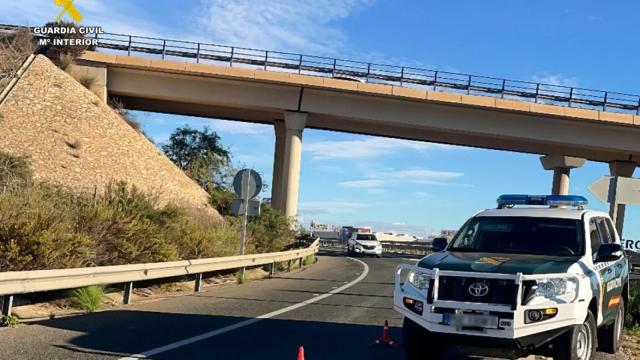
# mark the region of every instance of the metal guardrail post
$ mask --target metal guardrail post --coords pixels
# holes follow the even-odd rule
[[[405,67],[403,66],[402,68],[401,66],[400,82],[400,86],[403,86],[403,82],[404,74]]]
[[[640,98],[639,96],[638,100],[637,115],[640,115]]]
[[[467,90],[467,94],[470,95],[472,81],[472,77],[470,74],[468,77]]]
[[[572,99],[574,90],[573,86],[572,88],[570,88],[569,100],[568,103],[569,107],[573,106],[572,105]]]
[[[165,59],[166,47],[166,40],[163,40],[162,58],[163,59]]]
[[[274,261],[273,263],[271,263],[269,271],[269,276],[270,278],[274,276],[275,272],[276,264]]]
[[[305,259],[301,257],[299,260],[299,266],[297,267],[302,268],[303,264],[303,259]]]
[[[13,295],[6,295],[1,298],[3,298],[1,315],[6,316],[11,316],[12,309],[13,303]]]
[[[235,48],[233,47],[231,47],[230,60],[230,67],[234,66],[233,65],[234,52]]]
[[[128,42],[127,53],[129,57],[131,55],[131,51],[132,37],[130,34],[128,37],[129,42],[128,40]]]
[[[507,80],[503,79],[502,84],[501,94],[501,98],[504,99],[504,94],[506,85],[506,81]]]
[[[436,91],[437,89],[438,73],[438,71],[435,71],[434,76],[434,81],[433,90]]]
[[[128,282],[124,285],[123,304],[127,305],[130,304],[133,287],[133,282]]]
[[[603,111],[606,111],[606,107],[608,98],[608,92],[605,92],[603,104]]]
[[[336,66],[337,64],[337,59],[334,58],[333,63],[332,73],[332,77],[335,77]],[[367,77],[368,79],[368,76]]]
[[[202,279],[203,275],[202,273],[198,273],[195,277],[195,281],[194,292],[196,293],[200,293],[201,291]]]
[[[301,55],[299,56],[298,73],[301,74],[302,65],[303,59],[303,55]]]
[[[268,62],[268,57],[269,51],[265,51],[264,69],[265,70],[267,70]]]
[[[197,43],[197,50],[196,59],[196,63],[199,63],[200,55],[200,43]]]
[[[370,73],[371,63],[368,63],[367,69],[366,82],[369,82]],[[334,70],[335,68],[335,59],[334,61]]]
[[[535,103],[538,103],[539,89],[540,85],[538,82],[536,85],[535,101]]]
[[[290,272],[292,269],[292,264],[293,264],[292,260],[289,260],[288,263],[288,271]]]

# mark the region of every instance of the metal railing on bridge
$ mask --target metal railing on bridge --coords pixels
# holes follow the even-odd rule
[[[163,59],[172,58],[190,59],[198,63],[225,64],[229,66],[240,66],[357,81],[392,85],[512,99],[563,106],[640,114],[640,96],[616,92],[533,82],[418,68],[414,67],[392,65],[286,52],[178,40],[110,33],[104,33],[87,36],[97,40],[96,48],[125,53],[131,55],[136,53],[155,56]],[[0,25],[0,31],[11,31],[20,27],[10,25]]]

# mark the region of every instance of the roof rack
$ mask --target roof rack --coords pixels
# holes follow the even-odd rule
[[[588,200],[585,197],[577,195],[534,195],[512,194],[506,194],[498,197],[497,201],[498,209],[509,208],[519,205],[535,205],[555,207],[562,206],[566,206],[577,207],[578,209],[582,209],[588,204]]]

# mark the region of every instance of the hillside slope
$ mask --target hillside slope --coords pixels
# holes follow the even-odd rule
[[[178,168],[160,151],[142,135],[134,130],[114,111],[64,71],[60,70],[45,57],[39,55],[0,106],[0,149],[13,153],[30,157],[32,166],[37,179],[59,184],[87,193],[101,192],[110,180],[124,180],[146,192],[156,194],[162,203],[173,202],[183,206],[205,210],[221,222],[221,216],[208,205],[208,194]]]

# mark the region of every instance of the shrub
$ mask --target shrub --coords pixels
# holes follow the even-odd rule
[[[78,82],[86,88],[86,89],[91,90],[96,81],[96,78],[92,76],[83,76],[79,78]]]
[[[90,313],[95,311],[101,306],[104,295],[104,286],[95,285],[94,286],[90,286],[73,290],[70,297],[72,305],[77,308],[85,312]]]
[[[6,316],[4,315],[0,315],[0,327],[12,327],[17,326],[20,322],[18,318],[18,317],[11,315]]]
[[[313,264],[314,264],[315,260],[315,256],[314,255],[310,255],[306,257],[305,257],[303,261],[303,265],[305,266],[309,266]]]
[[[636,287],[632,286],[630,289],[629,298],[629,302],[627,305],[626,326],[629,328],[635,328],[640,327],[640,290]]]
[[[281,212],[266,206],[261,209],[261,214],[258,218],[253,218],[249,223],[247,228],[250,234],[250,238],[257,253],[279,251],[294,240],[295,234],[292,228],[292,221],[285,215]]]
[[[26,29],[21,29],[10,35],[0,35],[0,90],[2,90],[15,75],[27,57],[35,51],[35,48],[30,30]]]
[[[47,50],[46,55],[57,65],[61,68],[64,69],[76,58],[81,55],[84,51],[89,49],[89,46],[85,45],[50,45]],[[57,34],[52,34],[48,37],[53,41],[56,39],[82,39],[84,36],[79,31],[79,26],[72,22],[57,21],[59,22],[50,22],[45,24],[45,27],[62,28],[75,28],[75,33],[68,32]]]
[[[45,184],[39,184],[9,191],[0,196],[0,255],[0,271],[34,270],[38,269],[80,267],[90,265],[93,257],[92,240],[89,235],[80,229],[78,221],[79,214],[87,208],[87,202],[85,198],[73,194],[61,188]]]
[[[0,151],[0,193],[28,184],[32,180],[33,174],[28,162],[27,158],[10,154],[2,151]]]
[[[124,182],[116,182],[108,185],[103,196],[98,199],[95,206],[81,221],[86,227],[86,231],[92,238],[96,239],[96,264],[101,265],[115,265],[133,263],[156,262],[169,261],[177,259],[175,247],[167,241],[164,232],[166,225],[180,216],[175,208],[171,207],[159,208],[154,197],[150,197],[138,190],[135,186],[130,187]]]

